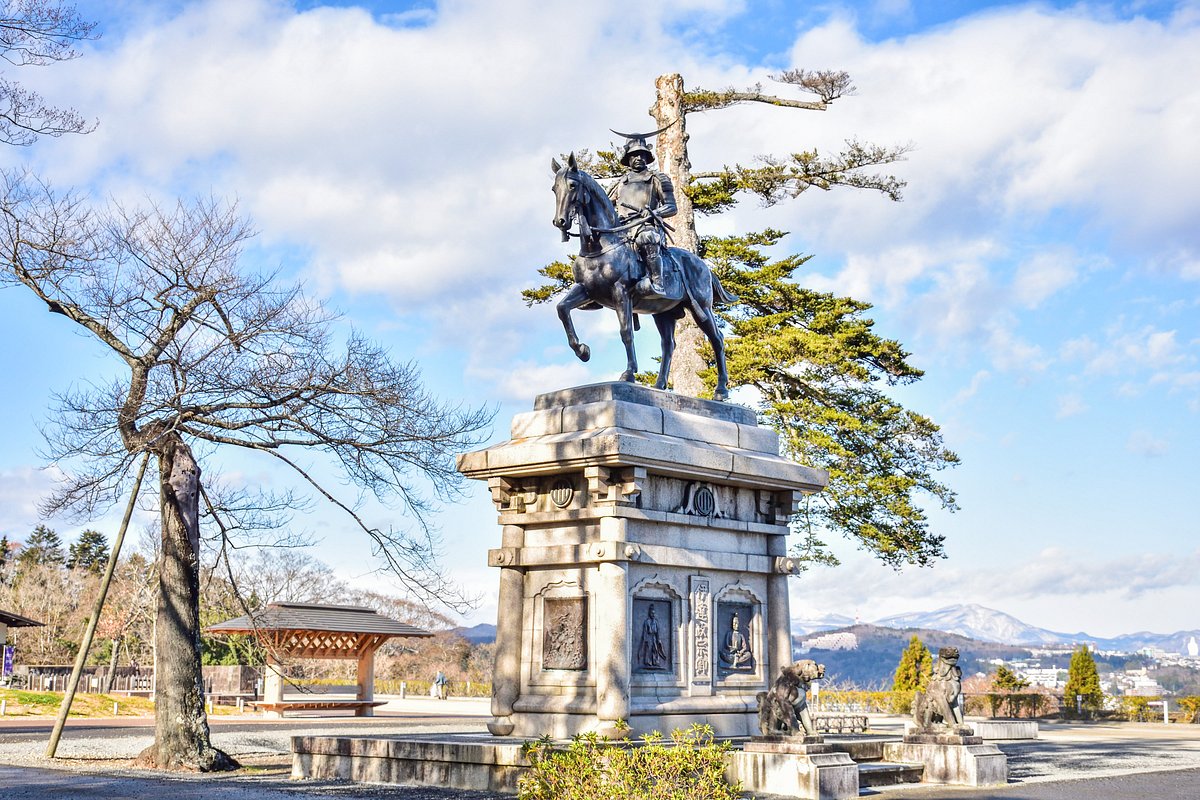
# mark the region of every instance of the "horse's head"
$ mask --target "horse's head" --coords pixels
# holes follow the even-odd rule
[[[577,162],[572,152],[566,165],[560,165],[558,161],[552,158],[551,166],[555,174],[553,189],[555,196],[555,210],[552,224],[562,232],[562,240],[565,242],[569,240],[568,232],[578,211],[579,197],[579,172]]]

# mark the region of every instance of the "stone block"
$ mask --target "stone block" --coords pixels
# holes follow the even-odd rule
[[[510,435],[513,440],[547,435],[563,434],[562,409],[547,409],[549,410],[527,412],[516,414],[511,421]]]
[[[753,425],[737,425],[739,439],[736,446],[742,449],[774,455],[779,455],[779,435],[774,429]]]
[[[681,395],[636,384],[620,382],[608,382],[570,388],[540,395],[535,399],[534,408],[540,410],[586,403],[621,401],[698,415],[746,425],[756,424],[756,414],[752,409],[732,403],[707,400]]]
[[[800,754],[742,751],[733,751],[726,775],[729,780],[742,782],[743,790],[751,795],[768,794],[817,800],[843,800],[857,797],[859,792],[858,767],[847,754],[839,752]]]
[[[1008,782],[1007,758],[994,744],[950,744],[904,742],[888,742],[884,747],[884,757],[886,761],[905,763],[918,763],[924,765],[923,782],[977,786],[1001,785]]]
[[[659,434],[663,433],[663,412],[657,408],[625,402],[614,402],[610,403],[589,403],[580,405],[568,406],[562,409],[562,432],[590,431],[606,428],[614,428]]]
[[[733,423],[690,414],[662,410],[662,432],[666,435],[711,444],[733,447],[739,447],[739,426]]]
[[[1039,731],[1037,720],[972,720],[971,725],[977,735],[985,740],[1006,740],[1037,739]]]

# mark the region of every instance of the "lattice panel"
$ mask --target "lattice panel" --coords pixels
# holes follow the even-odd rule
[[[269,637],[269,647],[286,656],[316,658],[354,658],[365,650],[374,650],[387,638],[379,635],[335,632],[301,631],[272,631]]]

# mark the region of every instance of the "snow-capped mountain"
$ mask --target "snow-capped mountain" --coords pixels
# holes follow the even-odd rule
[[[1033,645],[1095,640],[1083,633],[1061,633],[1029,625],[1006,613],[974,604],[948,606],[931,612],[912,612],[890,616],[876,621],[876,625],[893,628],[921,628],[945,631],[980,640],[1008,644]]]
[[[1006,613],[974,604],[948,606],[931,612],[914,612],[890,616],[875,622],[878,626],[894,628],[922,628],[954,633],[982,641],[1029,646],[1057,644],[1090,643],[1102,650],[1133,652],[1146,648],[1158,648],[1170,653],[1186,654],[1189,641],[1194,637],[1200,637],[1200,631],[1182,631],[1166,634],[1145,631],[1108,638],[1092,636],[1085,632],[1065,633],[1032,626]]]

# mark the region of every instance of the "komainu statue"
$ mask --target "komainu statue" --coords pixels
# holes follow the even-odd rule
[[[961,693],[961,669],[958,665],[959,651],[956,647],[944,647],[939,650],[938,656],[928,688],[925,692],[917,691],[914,697],[913,707],[915,723],[924,730],[933,727],[934,723],[942,723],[948,726],[963,726],[963,719]]]
[[[810,684],[824,676],[825,666],[812,660],[802,660],[783,667],[770,692],[759,692],[757,696],[760,733],[764,736],[816,735],[816,729],[808,709],[807,694]]]

